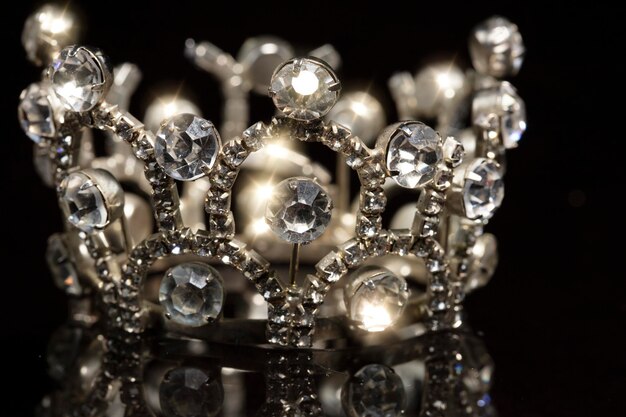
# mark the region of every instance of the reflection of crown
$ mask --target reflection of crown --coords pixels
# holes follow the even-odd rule
[[[102,52],[82,46],[64,46],[73,41],[71,16],[46,5],[28,19],[22,38],[30,59],[39,64],[51,63],[43,80],[28,87],[22,95],[18,113],[24,130],[35,142],[37,168],[47,183],[56,187],[68,230],[50,239],[48,258],[60,285],[75,296],[91,293],[120,340],[162,323],[168,330],[189,336],[216,338],[233,320],[266,318],[268,342],[301,347],[330,344],[330,334],[314,330],[318,322],[340,322],[355,338],[391,337],[405,327],[392,324],[423,322],[432,330],[460,326],[463,293],[487,282],[496,265],[495,239],[481,230],[503,200],[503,149],[514,147],[525,129],[524,105],[513,87],[501,78],[518,72],[524,49],[516,26],[502,18],[491,18],[476,28],[469,43],[475,70],[464,73],[452,65],[433,65],[412,77],[406,73],[396,74],[389,83],[402,122],[390,125],[372,142],[385,121],[381,105],[367,93],[351,93],[339,100],[341,85],[333,69],[340,61],[330,46],[320,47],[305,58],[292,58],[292,48],[280,40],[260,38],[247,41],[238,61],[209,43],[186,42],[186,54],[200,67],[219,76],[226,99],[222,136],[211,122],[200,117],[192,104],[177,99],[149,109],[145,125],[125,110],[140,76],[132,64],[122,64],[113,72]],[[278,113],[268,124],[259,122],[246,129],[249,92],[268,88]],[[298,146],[309,147],[315,141],[336,153],[337,168],[334,182],[327,169],[302,154]],[[108,156],[96,156],[89,128],[107,133]],[[393,213],[392,228],[385,226],[388,202],[407,195],[414,203]],[[350,205],[350,167],[359,179],[358,198]],[[144,194],[150,194],[157,232],[151,235],[152,225]],[[413,118],[437,118],[439,132]],[[156,118],[169,112],[155,134],[148,130]],[[471,113],[469,126],[463,115]]]

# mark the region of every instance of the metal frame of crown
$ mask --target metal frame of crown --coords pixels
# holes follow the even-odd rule
[[[370,145],[381,106],[365,93],[338,103],[341,84],[330,64],[314,56],[287,59],[274,70],[268,88],[278,113],[267,125],[261,121],[236,134],[248,92],[262,90],[263,82],[255,81],[254,63],[245,61],[271,50],[274,58],[291,57],[291,50],[273,39],[275,48],[263,48],[261,40],[248,46],[243,58],[238,61],[208,43],[186,42],[186,54],[200,67],[217,75],[225,85],[225,141],[211,122],[191,113],[169,115],[155,133],[125,110],[138,81],[137,69],[127,63],[112,70],[107,58],[98,50],[74,45],[72,16],[52,6],[45,6],[28,18],[22,39],[30,59],[37,64],[51,63],[42,80],[22,92],[18,115],[26,134],[35,141],[36,167],[48,184],[55,185],[67,230],[51,238],[48,259],[61,287],[71,295],[95,294],[89,303],[76,302],[76,314],[89,322],[103,317],[108,327],[108,365],[125,368],[124,403],[135,405],[140,391],[141,360],[133,355],[144,331],[163,323],[165,331],[198,338],[223,333],[232,318],[224,318],[225,292],[238,279],[245,278],[258,295],[243,297],[247,303],[266,303],[266,340],[272,344],[297,347],[325,347],[326,327],[314,334],[325,307],[324,320],[339,321],[357,339],[366,340],[373,332],[390,338],[407,332],[405,325],[418,322],[430,331],[461,327],[463,294],[487,283],[497,263],[495,238],[482,230],[503,199],[504,150],[515,146],[525,128],[525,105],[504,77],[518,72],[524,51],[517,27],[503,18],[491,18],[476,28],[469,44],[475,70],[464,73],[454,67],[430,66],[413,77],[407,73],[394,74],[389,84],[401,121],[385,128]],[[334,185],[326,171],[294,149],[286,153],[302,174],[290,175],[273,188],[264,202],[265,233],[256,239],[282,247],[268,261],[235,231],[234,205],[244,199],[232,189],[250,159],[270,160],[264,149],[279,149],[287,141],[306,145],[317,141],[337,154],[338,168]],[[396,188],[416,190],[413,205],[401,228],[384,228],[382,216],[391,194]],[[122,189],[122,181],[150,193],[157,232],[152,234],[145,207]],[[105,131],[111,153],[105,157],[95,157],[90,129]],[[90,403],[95,406],[113,381],[106,370],[99,375]],[[407,278],[383,261],[391,258],[393,265],[421,265],[422,273]],[[349,168],[358,174],[360,190],[355,204],[349,205]],[[338,64],[339,58],[327,45],[312,52]],[[304,252],[306,259],[316,258],[309,273],[299,273]],[[436,117],[440,133],[414,118]],[[156,270],[160,279],[158,295],[149,289]],[[200,207],[197,194],[205,194],[206,225]],[[273,265],[289,258],[289,268],[283,272]],[[471,108],[471,126],[458,116]],[[176,181],[184,182],[182,198]],[[345,301],[336,301],[337,288]]]

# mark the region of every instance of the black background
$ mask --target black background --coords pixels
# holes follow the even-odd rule
[[[202,2],[140,3],[107,1],[73,5],[83,13],[84,43],[100,47],[116,62],[129,61],[140,65],[145,76],[131,109],[138,117],[165,82],[174,87],[184,81],[183,91],[201,105],[204,114],[218,122],[220,97],[218,86],[210,77],[194,69],[181,55],[184,38],[208,39],[233,54],[247,37],[271,33],[306,47],[332,42],[344,59],[341,79],[374,86],[372,91],[386,103],[391,121],[393,110],[385,89],[386,81],[395,70],[412,69],[443,51],[464,66],[468,64],[466,38],[473,25],[492,14],[503,14],[518,24],[527,47],[527,56],[520,74],[513,81],[527,105],[529,127],[519,148],[510,152],[506,182],[507,197],[489,228],[500,240],[500,266],[490,285],[468,298],[467,307],[473,328],[481,332],[496,363],[495,402],[503,417],[626,416],[623,397],[626,386],[626,308],[621,235],[625,221],[616,199],[623,183],[623,117],[610,109],[620,107],[618,86],[623,83],[623,69],[611,58],[623,53],[619,25],[611,18],[619,13],[600,6],[578,8],[562,2],[536,8],[523,1],[453,5],[448,2],[413,2],[404,6],[388,2],[326,5],[314,0],[299,0],[270,4],[262,1],[249,8],[240,2]],[[10,13],[3,15],[4,74],[2,86],[2,171],[3,283],[0,301],[4,330],[1,334],[3,379],[9,383],[10,401],[3,401],[3,416],[26,416],[51,385],[46,375],[44,354],[47,337],[65,318],[64,296],[52,285],[43,257],[47,235],[62,229],[53,191],[42,186],[31,164],[31,143],[20,130],[15,115],[20,90],[38,77],[39,71],[26,61],[19,39],[23,20],[36,5],[24,1],[12,3]],[[266,116],[272,107],[265,101],[258,100],[267,110],[253,116]]]

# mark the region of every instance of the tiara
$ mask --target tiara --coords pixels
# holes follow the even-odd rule
[[[264,37],[247,40],[236,58],[208,42],[186,41],[185,54],[197,67],[215,76],[221,84],[224,101],[221,129],[202,117],[195,104],[176,96],[151,104],[142,122],[126,110],[142,75],[136,66],[126,62],[113,68],[101,50],[76,44],[75,19],[68,11],[46,4],[27,19],[22,39],[29,60],[46,68],[40,80],[23,90],[17,114],[24,131],[34,142],[35,167],[46,185],[55,187],[66,230],[50,237],[46,256],[55,281],[70,297],[72,319],[87,325],[104,322],[108,357],[88,404],[97,408],[98,400],[112,385],[114,370],[123,373],[123,403],[142,410],[139,346],[148,332],[213,343],[224,343],[326,349],[342,346],[380,346],[435,331],[447,331],[463,327],[462,305],[465,294],[487,284],[497,265],[496,237],[482,231],[502,202],[506,149],[516,147],[526,127],[524,102],[506,78],[518,73],[525,49],[516,26],[503,17],[493,17],[475,27],[469,42],[473,68],[463,71],[452,63],[432,64],[414,75],[401,71],[388,80],[399,121],[386,127],[386,113],[378,100],[366,91],[352,91],[341,96],[341,83],[336,73],[342,62],[338,52],[328,44],[296,57],[293,47],[281,39]],[[268,91],[277,113],[269,122],[249,123],[249,95]],[[325,153],[334,156],[335,172],[313,158]],[[353,178],[359,181],[356,193],[351,192]]]

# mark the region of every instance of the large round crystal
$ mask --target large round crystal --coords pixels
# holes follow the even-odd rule
[[[349,318],[360,328],[372,332],[382,331],[398,320],[407,304],[409,293],[405,279],[394,274],[385,268],[374,266],[365,266],[352,273],[349,283],[344,292],[345,303]]]
[[[473,161],[467,169],[465,175],[465,182],[463,188],[463,198],[465,213],[469,219],[483,219],[490,218],[501,204],[504,196],[504,184],[500,166],[495,162],[491,160],[481,158]]]
[[[302,58],[289,61],[278,68],[272,77],[270,88],[270,92],[276,107],[288,117],[298,120],[308,121],[320,118],[327,114],[338,99],[340,87],[338,79],[330,67],[316,59]]]
[[[61,183],[61,196],[60,200],[63,213],[71,224],[80,229],[89,233],[98,228],[102,228],[108,224],[109,220],[109,214],[105,202],[105,198],[102,192],[88,175],[81,172],[75,172],[68,175]]]
[[[53,61],[49,71],[49,76],[52,83],[52,89],[64,106],[73,111],[78,112],[88,111],[95,107],[105,96],[109,87],[110,71],[104,59],[99,51],[93,51],[83,46],[71,46],[63,49]]]
[[[22,34],[22,43],[29,59],[36,64],[39,65],[47,63],[61,48],[74,42],[77,34],[77,28],[74,23],[75,19],[72,13],[67,10],[67,7],[63,7],[53,4],[45,4],[28,17],[25,23]]]
[[[497,78],[515,75],[519,70],[522,64],[525,49],[521,35],[518,30],[517,26],[505,18],[497,16],[485,20],[475,28],[470,39],[470,53],[474,67],[479,73],[490,75]]]
[[[163,122],[157,133],[155,148],[155,155],[158,163],[168,175],[177,180],[189,181],[194,180],[204,175],[204,170],[212,168],[215,162],[221,146],[220,136],[213,124],[209,121],[188,113],[184,113],[171,117]]]
[[[214,417],[220,412],[224,396],[223,389],[218,380],[209,376],[207,372],[196,368],[188,367],[183,367],[170,370],[165,375],[159,387],[159,400],[163,416],[168,417]]]
[[[453,103],[458,100],[459,95],[465,86],[465,75],[463,71],[452,62],[443,62],[429,65],[420,70],[415,77],[415,86],[417,97],[417,106],[421,115],[428,117],[435,117],[443,110],[447,108]]]
[[[478,91],[475,95],[472,105],[472,110],[474,123],[487,130],[489,137],[500,137],[505,149],[518,147],[518,143],[526,129],[526,114],[524,102],[518,94],[514,87],[509,82],[502,82],[494,86]],[[490,123],[491,117],[498,117],[499,119],[497,124]]]
[[[306,243],[316,239],[323,233],[331,219],[332,201],[322,187],[312,180],[300,177],[286,179],[278,184],[273,190],[266,207],[265,219],[273,232],[283,239],[291,243]]]
[[[54,118],[54,112],[53,99],[48,90],[47,85],[40,83],[33,83],[22,92],[20,98],[20,103],[18,106],[18,117],[23,130],[34,142],[39,143],[46,138],[53,138],[57,131]]]
[[[342,401],[345,413],[349,417],[360,417],[364,416],[379,417],[394,417],[403,415],[407,400],[404,386],[400,377],[390,368],[381,364],[371,364],[365,366],[355,373],[342,389]]]
[[[181,264],[169,269],[162,280],[159,293],[159,300],[169,318],[180,324],[194,327],[201,326],[217,318],[222,311],[224,300],[223,282],[219,272],[207,264],[198,262],[190,262]]]
[[[439,134],[427,125],[419,122],[407,122],[402,125],[392,134],[388,144],[386,160],[387,168],[392,174],[392,178],[401,186],[407,188],[415,188],[426,184],[434,178],[437,165],[442,161],[442,146]]]

